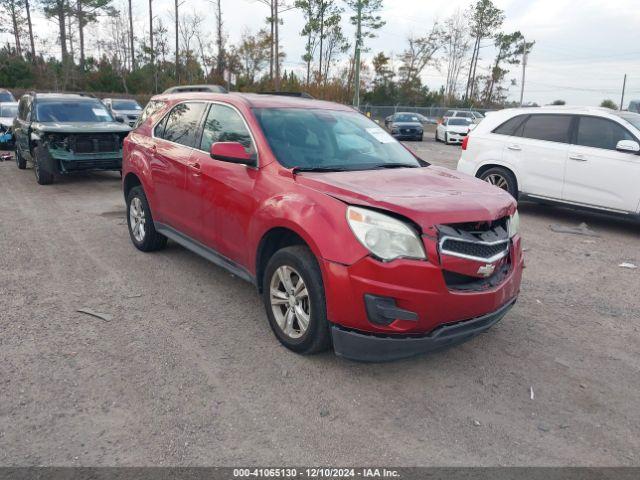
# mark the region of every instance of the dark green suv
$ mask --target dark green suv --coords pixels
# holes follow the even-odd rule
[[[104,105],[96,98],[82,94],[28,93],[21,97],[18,107],[18,115],[14,122],[15,148],[15,157],[18,168],[25,169],[29,161],[33,163],[35,175],[38,183],[44,185],[52,183],[56,176],[79,171],[96,170],[122,170],[122,150],[123,140],[131,129],[129,126],[115,120]]]

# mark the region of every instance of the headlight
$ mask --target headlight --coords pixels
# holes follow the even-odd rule
[[[516,235],[519,231],[520,225],[519,214],[517,209],[513,215],[509,217],[508,229],[509,233],[509,238],[511,238]]]
[[[416,232],[407,224],[390,216],[379,213],[365,208],[355,207],[347,207],[347,220],[351,229],[359,242],[373,254],[384,261],[388,261],[398,258],[426,259],[422,243]]]

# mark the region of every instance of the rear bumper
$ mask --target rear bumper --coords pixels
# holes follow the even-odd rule
[[[336,325],[332,326],[332,333],[334,350],[337,355],[352,360],[366,362],[379,362],[397,360],[439,350],[462,343],[487,330],[500,321],[515,303],[514,299],[493,312],[471,319],[450,324],[441,325],[427,335],[423,336],[386,336],[362,333],[341,328]]]

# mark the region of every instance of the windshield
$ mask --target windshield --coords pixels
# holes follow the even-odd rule
[[[450,118],[448,121],[448,125],[455,126],[467,126],[469,125],[469,121],[467,119],[461,118]]]
[[[419,120],[417,116],[412,114],[397,114],[394,118],[395,123],[396,122],[418,122],[419,124]]]
[[[141,106],[134,100],[112,100],[112,110],[142,110]]]
[[[41,101],[37,101],[37,120],[41,122],[114,122],[113,118],[102,103],[98,101]]]
[[[421,165],[413,155],[378,125],[357,112],[337,111],[319,109],[263,108],[254,111],[270,147],[280,163],[287,168],[313,169],[360,170],[399,166],[416,167]]]
[[[0,102],[14,102],[15,100],[13,96],[10,92],[6,91],[0,91]]]
[[[625,120],[636,128],[640,130],[640,114],[628,112],[623,112],[621,113],[616,113],[616,115],[624,120]]]
[[[0,104],[0,117],[4,117],[7,118],[12,117],[16,117],[17,115],[17,111],[18,109],[17,104]]]

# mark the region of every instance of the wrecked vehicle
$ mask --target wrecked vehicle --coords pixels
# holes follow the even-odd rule
[[[18,105],[18,114],[14,122],[15,150],[16,163],[19,169],[25,169],[28,162],[32,162],[37,182],[43,185],[52,183],[56,176],[80,171],[97,170],[121,170],[123,141],[132,127],[115,120],[103,103],[94,97],[82,94],[36,93],[31,92],[22,96]]]
[[[17,102],[0,102],[0,146],[12,146],[14,138],[13,135],[13,121],[17,114]]]

